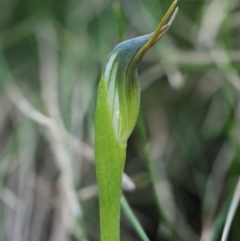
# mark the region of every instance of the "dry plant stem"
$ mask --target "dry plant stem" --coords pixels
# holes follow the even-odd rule
[[[140,88],[139,79],[137,73],[137,68],[138,64],[148,49],[153,45],[166,33],[177,13],[177,7],[175,10],[168,24],[164,25],[176,6],[177,1],[174,1],[153,34],[149,34],[125,41],[116,46],[108,58],[104,68],[102,77],[99,84],[95,118],[95,146],[96,168],[97,179],[99,190],[100,216],[100,221],[101,241],[118,241],[120,238],[120,210],[121,188],[121,178],[125,164],[127,141],[136,123],[139,111],[140,93]]]
[[[70,133],[62,126],[62,131],[59,125],[52,119],[42,113],[33,106],[27,99],[21,91],[19,87],[15,84],[16,80],[12,79],[10,84],[4,86],[4,90],[6,94],[10,101],[14,104],[16,108],[26,116],[41,126],[47,128],[46,133],[49,131],[54,135],[55,132],[62,132],[63,137],[69,145],[69,146],[76,154],[83,155],[86,160],[93,163],[94,161],[94,153],[93,148],[76,137]],[[135,189],[135,185],[131,179],[127,174],[123,173],[122,180],[122,186],[124,190],[128,191],[132,191]],[[81,151],[82,148],[83,154]],[[45,128],[43,131],[45,132]]]
[[[65,193],[66,197],[68,201],[69,209],[73,220],[74,226],[74,230],[76,237],[80,240],[87,240],[84,232],[82,226],[79,221],[82,219],[82,209],[80,204],[78,198],[77,194],[74,188],[74,177],[73,170],[71,164],[71,159],[67,149],[67,144],[65,139],[63,135],[64,125],[61,116],[58,101],[58,94],[57,90],[58,80],[58,74],[57,67],[58,55],[56,49],[51,47],[41,39],[48,39],[54,47],[57,47],[57,37],[55,28],[51,22],[46,22],[39,31],[37,36],[38,38],[39,55],[40,65],[40,79],[41,83],[43,100],[49,113],[49,115],[54,121],[60,129],[54,128],[51,134],[46,133],[50,146],[55,158],[57,164],[61,172],[60,183]]]

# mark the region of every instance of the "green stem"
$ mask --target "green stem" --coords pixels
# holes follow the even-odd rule
[[[107,87],[104,81],[101,79],[99,87],[98,97],[95,120],[95,144],[97,148],[95,149],[96,155],[96,162],[97,178],[99,189],[100,215],[101,224],[100,227],[102,241],[118,241],[119,239],[120,202],[121,196],[121,186],[122,174],[125,162],[126,148],[126,144],[121,144],[116,141],[111,121],[111,115],[108,106],[109,106],[107,98]]]

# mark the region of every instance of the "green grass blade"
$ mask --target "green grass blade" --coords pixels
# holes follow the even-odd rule
[[[122,198],[122,202],[121,200],[122,208],[126,216],[138,234],[142,241],[150,241],[145,232],[141,226],[139,222],[135,216],[125,197],[123,195]]]

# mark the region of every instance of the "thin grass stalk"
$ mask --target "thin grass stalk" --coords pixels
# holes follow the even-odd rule
[[[126,199],[123,195],[122,198],[122,202],[121,200],[122,208],[126,216],[132,225],[139,236],[139,238],[143,241],[150,241],[142,227],[136,217],[131,209],[131,208]]]

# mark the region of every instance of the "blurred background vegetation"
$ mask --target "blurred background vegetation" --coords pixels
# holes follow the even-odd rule
[[[99,0],[70,0],[66,1],[46,0],[0,0],[0,240],[15,241],[99,241],[98,197],[94,165],[93,137],[94,131],[93,123],[97,88],[104,62],[115,45],[122,40],[152,32],[170,4],[171,0],[123,0],[119,1]],[[179,0],[179,13],[169,32],[144,58],[139,68],[142,89],[141,110],[137,125],[129,141],[123,188],[125,196],[151,241],[214,241],[221,240],[222,233],[234,196],[236,200],[233,219],[228,240],[239,241],[240,209],[237,205],[239,197],[240,145],[240,2],[236,0]],[[121,222],[121,240],[140,240],[124,213]]]

